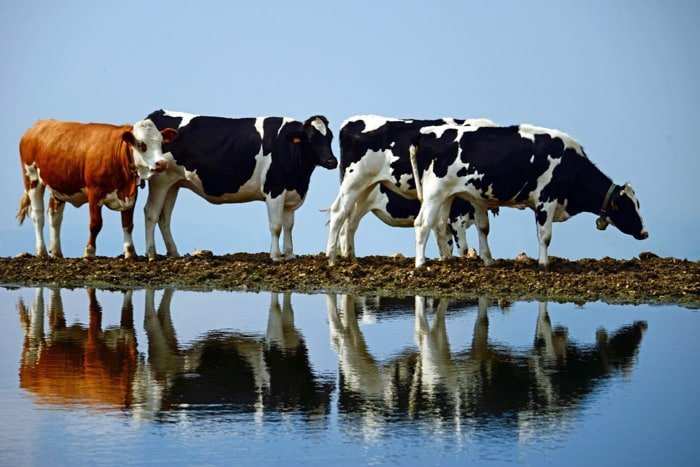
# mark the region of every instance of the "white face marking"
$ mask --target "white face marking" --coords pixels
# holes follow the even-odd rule
[[[326,136],[327,132],[327,128],[324,122],[319,118],[315,118],[311,123],[312,126],[324,136]]]
[[[133,153],[134,161],[139,177],[144,180],[150,179],[155,172],[156,165],[159,161],[166,162],[162,152],[162,145],[163,139],[161,134],[155,125],[151,120],[147,119],[136,122],[133,126],[132,133],[137,140],[146,144],[146,151],[143,153],[139,150],[138,145],[133,146]]]
[[[182,118],[182,120],[178,127],[178,129],[188,125],[191,120],[192,119],[198,116],[198,115],[182,112],[170,111],[164,110],[164,115],[169,117],[178,118]]]
[[[530,159],[530,164],[534,163],[535,156],[533,155],[535,154],[533,154]]]

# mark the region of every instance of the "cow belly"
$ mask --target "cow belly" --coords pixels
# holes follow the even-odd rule
[[[129,209],[133,207],[135,203],[136,197],[127,197],[121,200],[115,191],[108,194],[101,200],[100,204],[106,206],[110,209],[117,211],[121,211]]]
[[[78,207],[84,204],[88,201],[86,189],[84,188],[79,192],[72,194],[66,194],[51,190],[51,193],[54,198],[60,201],[69,203],[76,207]]]
[[[239,203],[266,199],[261,189],[260,184],[250,180],[237,191],[233,193],[225,193],[221,195],[214,196],[207,193],[201,180],[195,170],[194,172],[186,171],[186,181],[182,185],[196,193],[210,203],[217,204]]]

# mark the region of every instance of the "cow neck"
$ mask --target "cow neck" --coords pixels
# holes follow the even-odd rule
[[[133,148],[121,139],[117,150],[115,153],[115,157],[117,161],[116,167],[120,167],[122,176],[124,181],[133,182],[138,185],[139,183],[139,178],[134,159]]]
[[[584,189],[580,201],[580,210],[600,215],[601,210],[607,209],[615,185],[610,178],[601,171],[588,159],[582,159],[584,167],[579,172],[582,185]]]

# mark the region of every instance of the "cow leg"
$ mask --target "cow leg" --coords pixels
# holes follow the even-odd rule
[[[436,224],[437,219],[441,212],[442,199],[435,198],[424,199],[418,215],[414,223],[416,239],[416,248],[415,265],[417,268],[423,266],[425,262],[425,247],[430,232]]]
[[[169,227],[170,212],[165,215],[163,213],[169,196],[171,196],[171,190],[175,189],[173,196],[177,197],[177,188],[151,180],[149,183],[149,194],[144,208],[146,243],[146,253],[150,261],[156,259],[155,237],[155,226],[158,222],[164,241],[167,237],[172,240]],[[172,200],[170,206],[171,211],[174,204],[175,200]]]
[[[167,255],[171,257],[178,257],[180,256],[173,238],[170,227],[171,218],[177,197],[179,188],[177,186],[173,186],[169,189],[165,199],[158,224],[166,247]],[[154,256],[155,254],[155,247],[154,249]]]
[[[548,204],[542,204],[538,205],[535,211],[536,217],[537,232],[539,243],[539,253],[538,262],[540,266],[546,270],[548,269],[548,248],[551,241],[552,231],[552,225],[556,203],[550,203]]]
[[[346,220],[343,225],[340,232],[340,239],[341,253],[343,256],[353,260],[356,258],[354,238],[360,222],[369,209],[368,200],[369,195],[374,188],[365,191],[358,195],[352,208],[348,213]]]
[[[96,249],[96,240],[97,236],[101,230],[103,223],[101,212],[101,207],[96,200],[92,196],[88,195],[89,211],[90,220],[89,225],[90,234],[88,242],[84,252],[84,259],[92,259],[95,257]]]
[[[132,234],[133,230],[133,225],[134,207],[121,211],[122,226],[124,234],[124,246],[123,244],[124,258],[127,259],[132,259],[137,256],[133,242]]]
[[[336,199],[329,210],[330,217],[329,224],[329,236],[326,251],[329,261],[329,265],[334,266],[337,262],[337,251],[340,231],[354,207],[359,194],[362,190],[351,186],[347,187],[341,185],[340,191]],[[371,185],[364,188],[368,191],[372,189],[375,185]]]
[[[35,230],[35,248],[36,256],[41,257],[46,257],[48,256],[43,234],[44,222],[44,197],[45,185],[39,183],[28,190],[31,205],[31,209],[30,209],[32,222]]]
[[[49,203],[48,210],[50,226],[50,237],[49,242],[50,248],[49,250],[52,257],[57,258],[63,258],[60,237],[61,226],[63,218],[63,214],[65,206],[65,202],[60,201],[52,196],[49,199]]]
[[[268,213],[268,219],[271,236],[271,241],[270,256],[273,261],[280,261],[282,258],[279,246],[279,240],[283,225],[283,217],[285,193],[283,192],[275,198],[267,197],[266,202]]]
[[[452,198],[444,202],[441,207],[436,226],[433,230],[439,250],[441,260],[447,260],[452,258],[452,250],[449,244],[448,225],[450,208],[452,203]]]
[[[295,257],[293,250],[293,244],[292,231],[294,223],[295,213],[294,209],[290,208],[284,208],[282,214],[282,218],[284,253],[284,259],[294,259]]]
[[[490,228],[488,217],[488,209],[479,205],[475,205],[475,217],[479,240],[479,254],[484,263],[485,266],[489,266],[493,264],[494,261],[488,244],[488,236]]]

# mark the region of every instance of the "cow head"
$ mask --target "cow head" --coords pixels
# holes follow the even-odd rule
[[[639,210],[639,202],[633,189],[631,184],[627,183],[621,187],[617,186],[611,194],[607,208],[604,208],[605,215],[602,214],[597,223],[599,229],[603,230],[607,227],[608,223],[612,224],[624,233],[631,235],[636,239],[641,240],[646,239],[649,235],[646,229]]]
[[[177,135],[177,130],[168,127],[160,132],[151,120],[147,119],[136,122],[133,126],[132,131],[123,132],[123,140],[133,148],[133,160],[137,174],[141,179],[146,180],[150,179],[153,174],[164,171],[167,167],[167,162],[163,155],[162,148],[162,143],[172,141]]]
[[[324,116],[316,115],[306,120],[301,131],[288,132],[287,139],[294,144],[300,144],[304,152],[310,154],[314,163],[328,169],[333,169],[337,167],[338,162],[332,151],[331,146],[333,136],[332,132],[328,126],[328,121]]]

